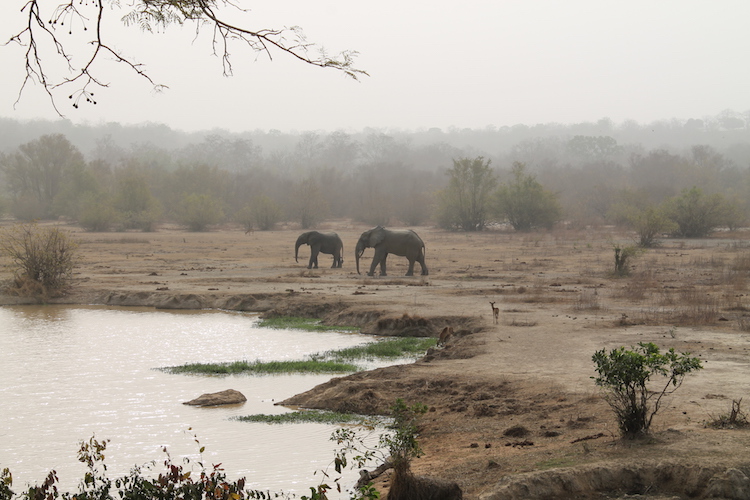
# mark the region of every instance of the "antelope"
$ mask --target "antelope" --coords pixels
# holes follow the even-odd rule
[[[494,319],[494,323],[497,324],[498,323],[499,315],[499,308],[495,307],[495,302],[490,301],[489,303],[491,304]]]
[[[446,326],[442,331],[439,336],[438,343],[438,345],[445,345],[445,344],[450,337],[454,334],[454,329],[450,326]]]

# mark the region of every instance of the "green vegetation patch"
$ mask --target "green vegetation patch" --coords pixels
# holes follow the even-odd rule
[[[309,360],[264,362],[258,361],[251,362],[245,361],[238,361],[222,363],[191,363],[179,366],[160,368],[167,373],[180,374],[228,375],[246,373],[263,375],[268,374],[307,373],[337,373],[354,372],[358,370],[357,365],[335,361],[318,360],[308,359]]]
[[[344,424],[355,424],[370,425],[372,419],[359,415],[354,414],[312,410],[305,410],[276,415],[259,414],[233,417],[233,420],[248,422],[256,422],[274,424],[305,423]]]
[[[330,326],[321,324],[319,319],[299,317],[283,316],[259,320],[258,327],[264,328],[283,329],[296,329],[308,331],[338,331],[355,332],[359,331],[359,327],[347,326]]]
[[[399,337],[385,339],[339,350],[334,350],[311,355],[307,359],[292,361],[278,361],[260,362],[239,361],[215,363],[188,363],[180,366],[164,367],[158,370],[173,374],[222,375],[246,374],[265,375],[299,373],[321,374],[326,373],[349,373],[358,371],[362,369],[349,361],[360,359],[391,359],[418,356],[437,343],[435,338]]]
[[[400,337],[396,338],[389,338],[378,341],[343,349],[329,351],[324,354],[325,357],[337,360],[369,359],[376,358],[380,358],[384,359],[404,357],[423,354],[427,349],[436,345],[437,339],[429,337]]]

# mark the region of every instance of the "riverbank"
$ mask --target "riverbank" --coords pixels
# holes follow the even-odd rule
[[[337,231],[344,241],[344,268],[331,270],[328,256],[321,256],[321,270],[306,270],[307,247],[300,248],[300,263],[294,262],[294,243],[300,231],[292,229],[247,234],[231,228],[205,233],[189,233],[169,226],[154,233],[86,233],[71,227],[80,242],[81,261],[71,293],[51,302],[166,308],[242,310],[264,314],[317,317],[330,324],[351,325],[373,334],[435,336],[447,325],[456,332],[444,348],[436,349],[416,363],[340,377],[288,400],[284,404],[363,413],[384,413],[397,397],[429,405],[420,437],[425,455],[413,463],[415,472],[459,483],[466,498],[555,497],[554,484],[591,495],[597,488],[634,493],[703,494],[732,466],[750,477],[749,430],[714,430],[705,424],[730,409],[732,402],[750,394],[750,335],[742,324],[749,308],[745,234],[728,235],[722,239],[665,243],[637,258],[628,278],[612,277],[614,242],[631,243],[627,235],[605,230],[528,234],[489,232],[477,234],[449,233],[430,228],[415,228],[426,244],[430,276],[405,277],[406,259],[390,257],[388,278],[357,275],[353,265],[354,242],[366,227],[340,222],[321,229]],[[688,379],[655,417],[653,438],[645,442],[620,442],[613,414],[593,384],[591,355],[598,349],[632,345],[642,341],[690,352],[704,360],[705,369]],[[25,299],[2,295],[1,304],[21,303]],[[3,267],[0,279],[10,281],[10,268]],[[498,323],[494,322],[490,301],[499,309]],[[377,484],[387,489],[387,475]],[[371,250],[363,258],[369,264]]]

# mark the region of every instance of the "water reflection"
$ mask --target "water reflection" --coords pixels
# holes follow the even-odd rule
[[[93,436],[111,440],[107,457],[110,478],[125,475],[133,465],[164,459],[160,448],[167,446],[172,457],[197,456],[199,446],[206,446],[202,459],[208,463],[222,463],[230,478],[247,477],[253,487],[303,492],[320,479],[312,473],[329,465],[336,445],[328,440],[334,426],[306,424],[280,426],[232,421],[228,417],[258,413],[274,414],[289,411],[272,403],[306,390],[330,378],[326,375],[240,376],[217,377],[170,375],[152,368],[199,362],[299,359],[316,352],[356,345],[370,340],[360,334],[259,329],[255,316],[224,312],[164,312],[147,309],[117,309],[97,307],[0,307],[0,467],[10,467],[17,492],[27,483],[40,483],[51,469],[57,470],[64,491],[73,491],[83,475],[83,465],[75,460],[79,441]],[[216,408],[196,408],[181,404],[202,394],[231,388],[241,391],[249,400],[244,405]]]

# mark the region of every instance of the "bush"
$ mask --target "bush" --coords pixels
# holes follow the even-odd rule
[[[688,356],[688,353],[676,354],[673,348],[661,355],[658,347],[652,343],[640,343],[629,351],[623,347],[611,350],[608,354],[603,348],[592,356],[599,377],[592,377],[597,385],[605,389],[605,399],[615,412],[622,435],[627,438],[633,438],[648,433],[653,417],[658,411],[663,397],[676,391],[687,374],[702,368],[701,361],[697,358]],[[666,382],[652,390],[647,385],[656,374],[665,378]]]
[[[447,172],[450,178],[448,185],[438,196],[439,209],[438,220],[439,226],[448,229],[461,229],[465,231],[481,231],[486,227],[490,203],[490,194],[496,185],[497,181],[490,166],[490,160],[485,160],[481,156],[473,159],[467,158],[454,159],[452,169]]]
[[[261,230],[272,230],[281,218],[281,207],[272,199],[265,195],[261,195],[254,198],[250,206],[252,212],[255,225]]]
[[[551,229],[561,218],[562,210],[559,204],[556,194],[543,188],[533,175],[527,174],[523,163],[515,162],[512,170],[513,180],[506,184],[501,185],[495,194],[495,209],[498,216],[508,221],[516,231],[528,231],[541,228]]]
[[[99,196],[91,195],[85,197],[78,218],[79,225],[88,231],[95,232],[102,232],[110,230],[112,226],[119,220],[119,215],[110,202],[105,196]]]
[[[648,207],[644,209],[639,209],[633,206],[627,217],[628,223],[636,232],[639,238],[638,245],[644,248],[650,248],[658,245],[657,237],[664,233],[673,233],[677,228],[677,224],[674,222],[665,214],[663,209],[652,207]]]
[[[55,227],[41,228],[34,223],[20,224],[4,229],[0,235],[0,252],[8,256],[17,267],[15,285],[18,292],[24,295],[47,297],[61,294],[69,285],[72,278],[72,272],[77,261],[77,244],[69,234]]]
[[[184,458],[184,464],[174,463],[165,447],[164,469],[154,480],[147,473],[156,465],[155,461],[143,466],[134,466],[128,475],[113,480],[106,475],[107,467],[104,461],[108,440],[98,441],[93,437],[86,441],[81,441],[77,459],[86,465],[87,471],[82,479],[77,493],[68,492],[58,493],[58,478],[55,471],[51,471],[41,485],[32,486],[22,493],[19,499],[52,499],[56,498],[86,500],[110,500],[118,498],[126,500],[164,500],[168,499],[201,500],[209,498],[219,500],[254,499],[265,499],[272,498],[272,493],[247,489],[245,477],[230,482],[220,465],[215,465],[211,468],[206,467],[202,461],[193,464],[188,458]],[[12,476],[7,468],[0,472],[0,500],[9,500],[13,499]],[[205,451],[202,446],[199,452]]]
[[[207,230],[209,225],[216,224],[220,222],[224,216],[220,202],[209,195],[192,193],[184,196],[179,206],[179,211],[178,218],[179,222],[187,226],[189,230],[198,232]]]
[[[664,203],[665,214],[678,226],[673,232],[676,237],[699,238],[707,236],[717,228],[726,223],[729,206],[722,195],[717,193],[709,196],[703,193],[701,189],[695,187],[681,191],[680,195],[670,199]]]

